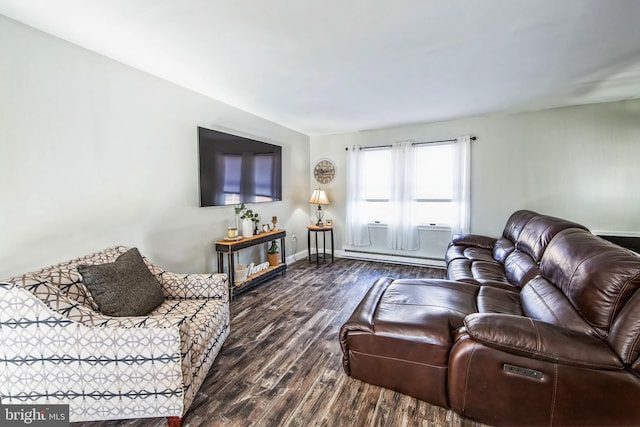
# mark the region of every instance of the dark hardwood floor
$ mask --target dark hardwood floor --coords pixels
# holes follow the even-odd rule
[[[446,409],[348,377],[342,369],[338,332],[364,294],[378,277],[385,276],[409,278],[416,277],[444,278],[445,270],[342,259],[337,259],[334,264],[310,264],[305,259],[291,264],[286,274],[238,296],[231,302],[231,332],[190,409],[182,421],[184,426],[436,426],[481,427],[482,424],[465,419]],[[105,422],[75,423],[71,425],[88,427],[115,426],[157,427],[166,425],[164,418]]]

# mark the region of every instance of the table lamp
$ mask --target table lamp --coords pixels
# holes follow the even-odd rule
[[[322,220],[324,213],[322,209],[322,205],[329,205],[329,200],[327,196],[325,191],[319,188],[314,190],[309,200],[309,204],[317,204],[318,208],[316,212],[316,216],[318,219],[316,226],[322,226]]]

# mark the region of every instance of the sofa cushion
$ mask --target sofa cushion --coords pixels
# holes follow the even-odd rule
[[[451,261],[447,263],[447,278],[451,280],[455,280],[478,285],[480,282],[474,277],[471,269],[472,267],[472,261],[466,258],[458,258]]]
[[[523,314],[521,306],[519,292],[515,290],[508,290],[493,286],[482,286],[478,294],[477,299],[478,313],[495,313],[519,315]]]
[[[133,248],[117,258],[114,262],[94,265],[78,265],[78,271],[82,274],[84,283],[91,293],[102,313],[112,316],[139,316],[146,315],[160,305],[164,300],[160,284],[156,281],[144,262],[137,248]]]
[[[472,263],[471,267],[471,271],[474,278],[480,283],[491,281],[500,281],[507,282],[503,266],[495,261],[491,262],[485,261],[477,261]]]

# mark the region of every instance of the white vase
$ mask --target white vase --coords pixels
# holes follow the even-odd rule
[[[253,221],[250,219],[243,219],[242,222],[242,236],[246,238],[246,237],[250,237],[253,236],[253,232],[254,230],[253,225]]]

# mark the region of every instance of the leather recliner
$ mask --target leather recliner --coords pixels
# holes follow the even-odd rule
[[[367,382],[389,388],[453,410],[466,417],[494,425],[632,425],[640,422],[640,339],[640,256],[593,235],[582,226],[564,220],[521,211],[511,216],[501,239],[470,237],[459,237],[457,242],[466,242],[462,251],[455,242],[448,250],[450,276],[465,270],[450,266],[454,260],[471,260],[466,280],[405,279],[381,278],[370,289],[340,332],[344,368],[347,374]],[[488,271],[499,272],[499,265],[514,269],[500,277],[487,275]],[[489,268],[474,266],[477,262],[497,264]],[[483,244],[477,248],[470,244],[472,239]],[[520,259],[525,259],[522,269],[516,268]],[[504,256],[493,257],[497,253],[508,253]],[[500,239],[512,240],[512,246]]]

